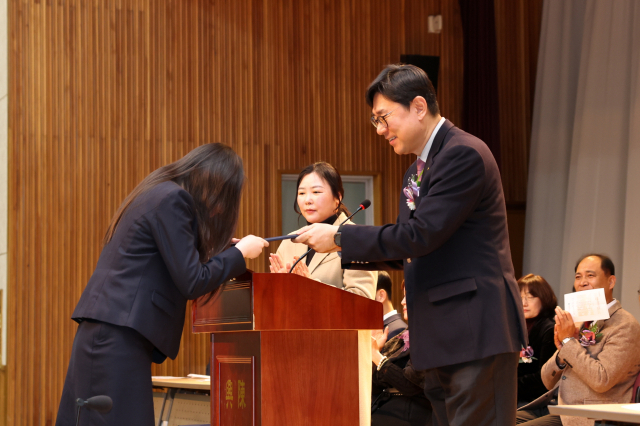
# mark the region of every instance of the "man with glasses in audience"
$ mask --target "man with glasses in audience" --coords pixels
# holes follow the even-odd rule
[[[425,393],[433,407],[433,425],[511,425],[515,423],[517,371],[520,348],[526,345],[526,327],[510,254],[504,197],[498,167],[487,145],[477,138],[463,131],[441,116],[433,87],[423,70],[411,65],[388,65],[370,85],[365,96],[372,109],[371,122],[399,156],[414,154],[418,157],[404,175],[397,223],[380,226],[360,226],[338,227],[317,224],[304,228],[295,241],[305,243],[319,252],[341,251],[343,268],[364,269],[404,269],[409,325],[411,332],[411,362],[416,369],[426,370]]]

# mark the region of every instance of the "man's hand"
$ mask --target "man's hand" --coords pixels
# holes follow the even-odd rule
[[[291,241],[295,243],[302,243],[307,245],[319,253],[329,253],[342,250],[334,243],[334,236],[337,232],[339,227],[337,226],[319,223],[318,223],[307,226],[298,231],[299,236]]]
[[[575,325],[572,318],[571,314],[559,307],[556,307],[555,311],[556,313],[555,319],[556,325],[554,329],[558,341],[561,342],[565,339],[571,337],[578,338],[579,334],[578,330]]]
[[[557,349],[559,350],[562,346],[562,341],[558,339],[558,327],[556,324],[554,327],[554,343]]]

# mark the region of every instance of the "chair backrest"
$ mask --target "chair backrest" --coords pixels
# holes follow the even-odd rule
[[[631,403],[640,403],[640,373],[637,377],[633,387],[632,399]]]

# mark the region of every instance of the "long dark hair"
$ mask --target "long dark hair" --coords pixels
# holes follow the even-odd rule
[[[302,179],[306,176],[312,173],[315,173],[328,184],[331,190],[333,197],[339,200],[338,210],[338,214],[343,213],[348,216],[351,214],[347,208],[342,202],[344,195],[344,190],[341,177],[337,170],[330,164],[325,162],[324,162],[317,162],[304,168],[299,174],[296,185],[296,192],[300,184]],[[300,215],[301,215],[296,197],[294,201],[294,211]]]
[[[241,158],[229,147],[220,143],[211,143],[195,148],[179,160],[159,168],[144,178],[124,200],[114,215],[108,228],[103,241],[105,245],[111,240],[123,215],[136,198],[162,182],[172,181],[181,186],[191,195],[194,201],[198,226],[198,249],[200,256],[200,261],[204,262],[227,247],[236,229],[239,213],[241,193],[245,178]]]

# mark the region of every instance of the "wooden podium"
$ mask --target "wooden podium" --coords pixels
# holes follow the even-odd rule
[[[371,374],[371,365],[359,366],[359,354],[370,350],[370,337],[361,330],[383,329],[383,311],[380,303],[313,280],[290,274],[248,273],[226,283],[208,300],[206,295],[192,303],[192,329],[194,333],[211,333],[212,354],[211,359],[211,426],[295,426],[336,425],[355,426],[359,424],[359,382]]]

